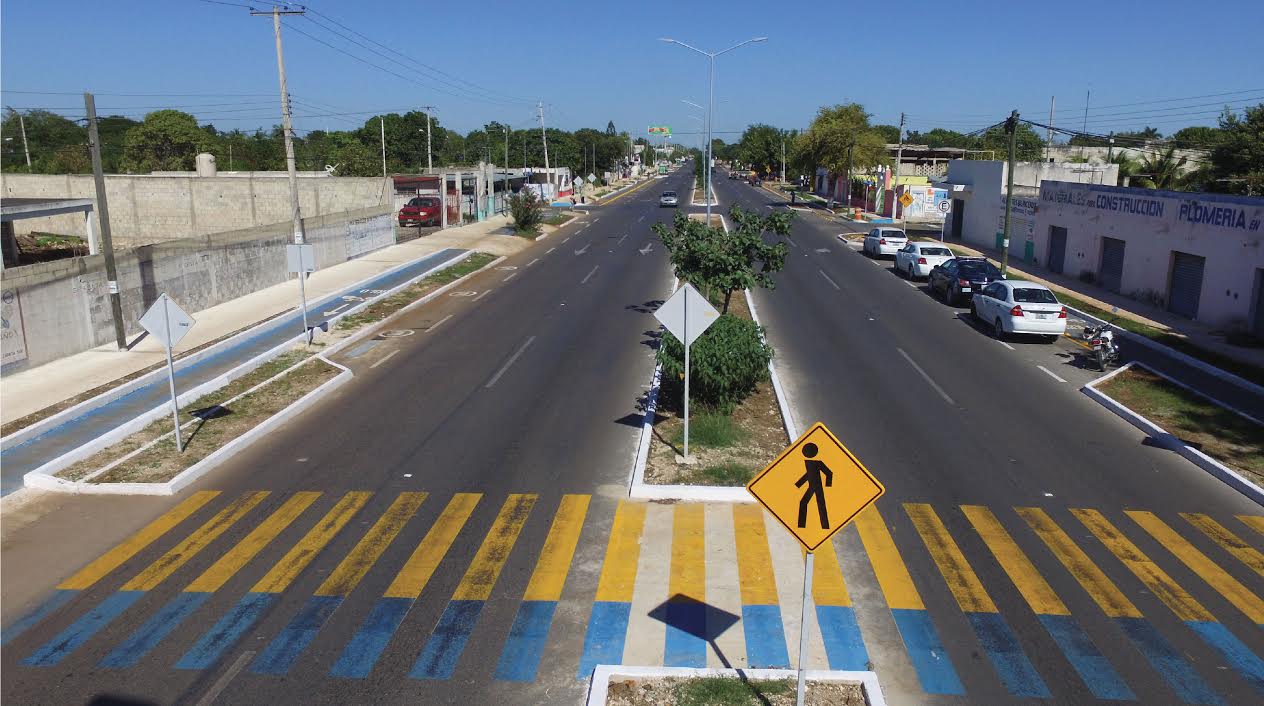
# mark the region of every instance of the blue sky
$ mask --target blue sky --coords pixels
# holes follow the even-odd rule
[[[749,123],[764,122],[787,128],[805,127],[821,104],[862,102],[878,122],[893,123],[906,111],[911,130],[940,126],[966,131],[994,123],[1017,107],[1026,119],[1047,120],[1051,95],[1057,97],[1057,125],[1081,127],[1086,91],[1091,90],[1088,130],[1104,132],[1152,125],[1167,133],[1187,124],[1212,124],[1222,100],[1239,106],[1264,102],[1263,1],[1235,0],[1198,4],[1170,0],[1038,3],[986,1],[873,3],[817,2],[618,2],[554,3],[510,1],[407,3],[372,0],[313,0],[319,15],[286,20],[286,61],[300,129],[339,129],[361,124],[367,115],[320,115],[324,113],[399,111],[432,103],[444,125],[465,131],[495,119],[521,128],[534,124],[534,101],[543,100],[550,126],[603,128],[608,120],[640,136],[650,123],[665,123],[684,134],[701,126],[681,99],[706,103],[706,59],[655,39],[667,35],[704,48],[719,49],[753,36],[768,36],[768,42],[739,49],[717,61],[716,130],[728,140]],[[268,126],[277,121],[277,78],[270,18],[251,17],[246,9],[191,0],[5,1],[0,9],[0,87],[5,105],[83,114],[78,95],[32,95],[13,90],[156,94],[162,97],[99,96],[99,111],[140,114],[155,106],[183,107],[221,128]],[[401,65],[338,37],[314,21],[346,34],[327,17],[444,72],[437,78],[422,67]],[[400,75],[370,67],[298,33],[309,33]]]

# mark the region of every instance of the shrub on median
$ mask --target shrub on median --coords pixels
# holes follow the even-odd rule
[[[544,208],[541,200],[532,190],[524,189],[523,191],[509,198],[510,213],[514,221],[514,227],[517,232],[535,232],[544,219]]]
[[[691,380],[691,402],[713,408],[726,414],[755,390],[757,384],[768,378],[768,365],[774,352],[761,338],[761,328],[752,321],[725,314],[718,318],[692,346],[690,352]],[[682,407],[684,364],[684,350],[681,342],[668,332],[664,332],[658,358],[662,366],[662,390],[665,402],[675,403],[678,409]]]

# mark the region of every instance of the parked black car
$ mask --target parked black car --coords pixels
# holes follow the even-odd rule
[[[940,296],[949,305],[956,306],[993,281],[1003,279],[999,269],[985,258],[979,257],[957,257],[933,268],[928,275],[928,286],[931,294]]]

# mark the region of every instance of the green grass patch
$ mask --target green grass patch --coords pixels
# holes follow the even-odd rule
[[[703,447],[718,448],[731,446],[740,441],[743,435],[734,423],[731,417],[725,414],[704,412],[690,417],[690,444]],[[683,443],[683,428],[674,436],[673,443],[678,446]]]
[[[497,257],[486,253],[475,253],[462,261],[424,278],[397,293],[376,302],[357,313],[342,318],[337,325],[338,330],[350,330],[382,320],[433,290],[457,280],[485,266]]]
[[[727,487],[739,487],[747,484],[759,469],[749,465],[731,461],[702,467],[691,471],[684,482],[688,484]]]
[[[545,224],[553,226],[560,226],[575,218],[575,216],[564,213],[558,213],[544,221]]]
[[[1220,406],[1145,369],[1134,366],[1103,383],[1098,389],[1193,446],[1221,462],[1249,472],[1257,483],[1264,482],[1264,427],[1232,411]]]
[[[696,679],[685,680],[675,686],[674,691],[675,703],[679,706],[756,706],[767,702],[767,697],[785,695],[794,691],[796,685],[790,680],[760,681],[745,681],[741,679],[725,677],[707,677]]]

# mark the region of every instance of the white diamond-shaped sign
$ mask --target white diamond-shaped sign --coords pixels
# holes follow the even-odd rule
[[[696,290],[687,283],[682,286],[662,305],[658,308],[654,316],[679,340],[690,346],[721,314]]]
[[[175,347],[179,342],[190,330],[195,320],[164,292],[139,320],[140,325],[151,335],[168,347]]]

